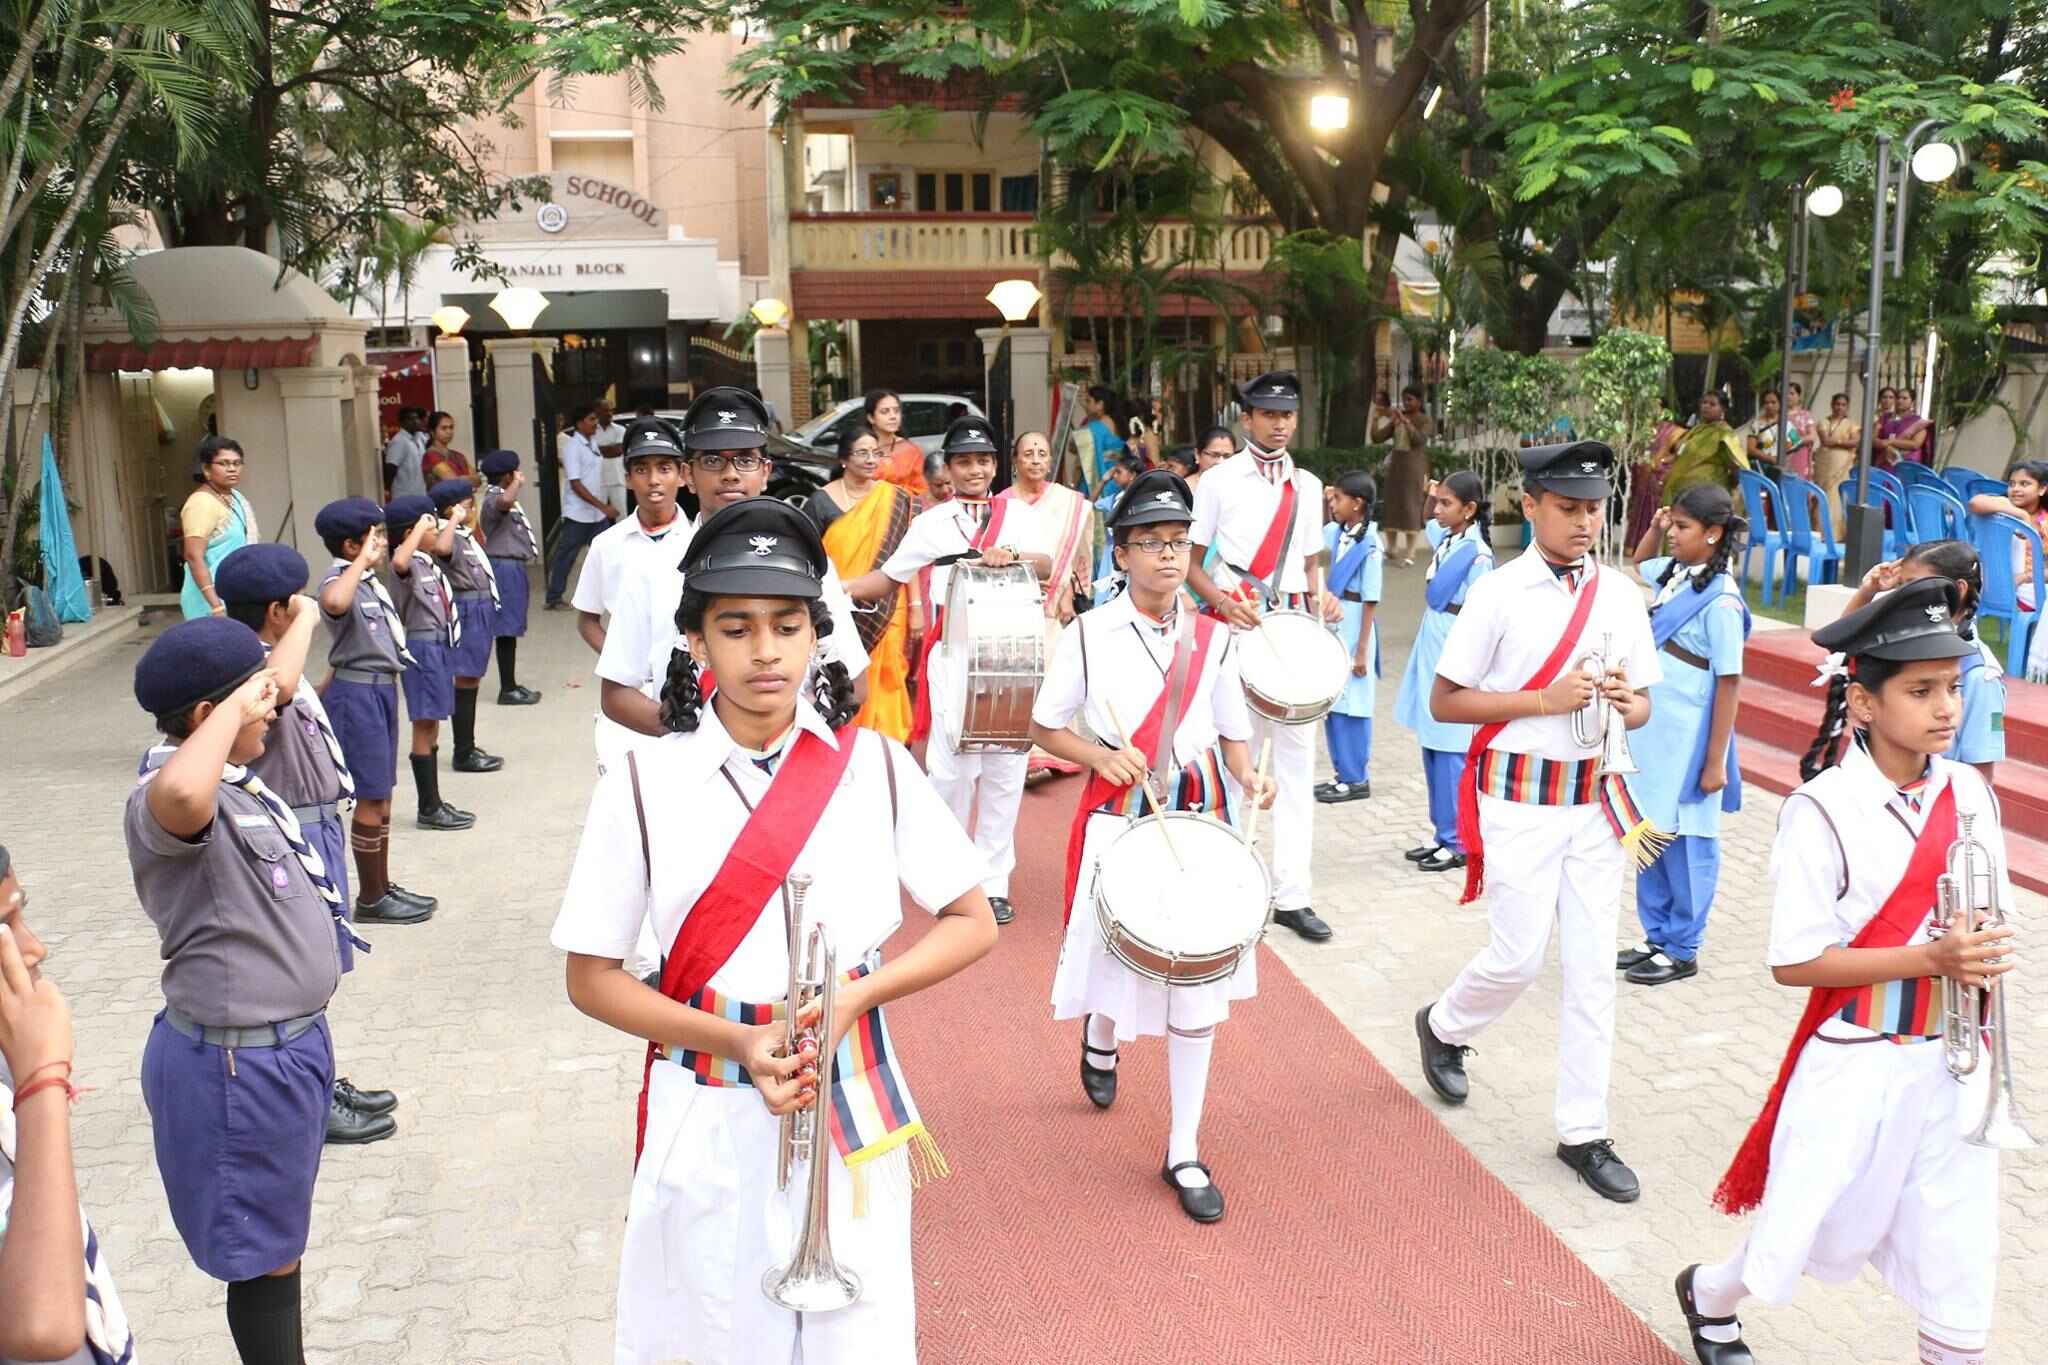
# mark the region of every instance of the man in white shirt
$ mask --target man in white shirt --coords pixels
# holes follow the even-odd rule
[[[609,401],[601,399],[597,403],[597,428],[593,436],[593,442],[603,460],[601,481],[604,499],[621,518],[629,514],[628,493],[624,456],[627,428],[617,422],[613,408]]]
[[[928,566],[932,568],[931,601],[940,605],[940,623],[927,633],[927,662],[919,681],[918,725],[912,739],[930,733],[925,760],[931,778],[964,828],[974,827],[976,847],[990,860],[984,887],[998,924],[1007,924],[1015,915],[1007,896],[1009,875],[1015,863],[1014,831],[1028,766],[1028,752],[958,753],[945,736],[946,725],[931,726],[932,717],[952,705],[967,664],[936,645],[943,635],[943,611],[954,561],[973,554],[988,568],[1028,563],[1042,585],[1051,573],[1050,538],[1031,506],[1016,497],[989,498],[998,463],[993,433],[985,419],[971,416],[956,420],[945,434],[943,450],[956,494],[952,500],[920,512],[887,562],[845,586],[855,602],[879,602]]]
[[[424,430],[427,411],[415,405],[401,408],[399,415],[400,426],[387,443],[383,452],[384,476],[384,502],[388,503],[398,496],[426,494],[426,488],[421,460],[428,443]]]
[[[619,515],[602,497],[602,458],[593,442],[597,427],[595,405],[583,405],[574,412],[572,429],[562,453],[563,500],[562,517],[555,528],[555,542],[549,560],[545,607],[549,610],[562,610],[569,576],[578,555]]]
[[[1273,608],[1307,611],[1335,623],[1342,611],[1323,586],[1328,561],[1322,537],[1324,486],[1314,473],[1298,468],[1286,449],[1298,422],[1301,386],[1293,372],[1261,374],[1244,387],[1246,447],[1206,472],[1196,489],[1188,585],[1209,610],[1239,630],[1256,630],[1262,612]],[[1279,724],[1254,713],[1253,752],[1271,742],[1275,786],[1270,855],[1276,921],[1311,942],[1327,941],[1332,932],[1311,905],[1316,725]],[[1203,570],[1204,556],[1212,543],[1221,551],[1216,576]],[[1292,525],[1281,517],[1291,495]]]

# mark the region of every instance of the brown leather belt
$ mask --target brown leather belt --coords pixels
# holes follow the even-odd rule
[[[1710,671],[1711,665],[1709,660],[1677,645],[1674,641],[1667,641],[1662,647],[1663,651],[1688,664],[1703,671]]]

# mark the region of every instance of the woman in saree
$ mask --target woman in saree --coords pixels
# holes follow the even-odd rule
[[[1666,411],[1661,416],[1646,456],[1632,468],[1629,481],[1630,492],[1628,517],[1624,544],[1634,546],[1640,542],[1661,504],[1662,486],[1669,472],[1678,440],[1687,430]]]
[[[848,441],[841,475],[806,501],[805,512],[819,529],[825,548],[843,582],[879,567],[897,547],[922,504],[914,495],[882,478],[883,440],[871,427],[859,427]],[[907,744],[914,714],[908,687],[909,660],[915,657],[925,630],[925,608],[917,579],[869,609],[856,611],[853,620],[870,659],[867,698],[853,722]]]
[[[920,499],[928,492],[924,477],[925,454],[917,443],[901,434],[905,414],[900,396],[893,391],[878,388],[866,391],[863,401],[866,426],[875,433],[880,445],[882,464],[879,478],[905,489]]]
[[[1052,570],[1044,590],[1048,660],[1064,627],[1075,615],[1077,597],[1090,592],[1095,522],[1093,507],[1081,493],[1051,479],[1052,457],[1049,439],[1043,432],[1027,431],[1018,436],[1011,451],[1012,485],[1000,496],[1014,498],[1031,506],[1051,539]],[[1079,772],[1078,767],[1035,747],[1028,763],[1031,771]]]
[[[213,571],[230,552],[260,539],[253,509],[237,488],[244,470],[244,451],[231,437],[210,436],[201,441],[196,452],[194,480],[198,486],[180,509],[180,545],[187,569],[179,598],[185,619],[222,614],[225,610],[213,585]]]
[[[1688,488],[1705,483],[1716,484],[1739,496],[1737,472],[1749,470],[1750,464],[1744,444],[1726,420],[1724,403],[1719,393],[1709,392],[1700,399],[1697,425],[1677,442],[1660,496],[1660,506],[1668,506]]]

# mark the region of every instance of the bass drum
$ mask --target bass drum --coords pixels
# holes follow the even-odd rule
[[[1312,724],[1328,713],[1342,694],[1349,677],[1351,662],[1338,636],[1318,618],[1302,611],[1290,609],[1266,612],[1255,629],[1240,632],[1238,639],[1240,673],[1252,711],[1280,725]]]
[[[1158,817],[1147,815],[1117,834],[1098,860],[1091,892],[1106,949],[1138,975],[1170,986],[1207,984],[1230,977],[1263,937],[1270,917],[1270,882],[1262,861],[1236,830],[1209,815],[1183,811],[1163,815],[1171,836],[1170,848]]]
[[[1020,564],[996,568],[964,560],[951,566],[940,651],[946,655],[943,692],[934,697],[942,738],[957,752],[1029,753],[1031,711],[1046,670],[1046,630],[1039,584],[1031,567]]]

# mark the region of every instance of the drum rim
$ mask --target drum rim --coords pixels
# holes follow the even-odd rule
[[[1089,894],[1107,948],[1134,971],[1171,984],[1202,984],[1188,977],[1165,977],[1130,961],[1115,949],[1119,940],[1126,940],[1162,957],[1172,956],[1182,963],[1205,963],[1236,962],[1263,938],[1272,915],[1272,877],[1253,845],[1246,842],[1240,829],[1203,811],[1168,811],[1163,814],[1168,822],[1197,821],[1213,825],[1233,836],[1257,872],[1265,908],[1254,931],[1245,939],[1226,946],[1193,954],[1178,954],[1142,936],[1115,920],[1107,907],[1103,891],[1102,860],[1130,830],[1158,818],[1150,814],[1139,820],[1129,820],[1095,861]]]

